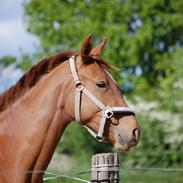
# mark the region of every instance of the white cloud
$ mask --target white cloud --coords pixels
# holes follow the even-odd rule
[[[39,45],[39,39],[35,36],[32,35],[27,32],[23,21],[24,11],[23,6],[23,2],[25,2],[25,0],[0,0],[0,57],[7,55],[13,55],[17,57],[21,56],[20,55],[20,49],[25,53],[32,53],[34,50],[34,45]],[[13,65],[7,66],[9,67],[4,68],[3,65],[0,65],[0,93],[1,93],[10,87],[11,85],[15,84],[18,79],[22,76],[23,72],[23,71],[17,68]]]
[[[0,5],[1,3],[0,10],[0,21],[8,20],[17,19],[21,18],[23,14],[23,10],[22,5],[24,1],[25,0],[0,0]]]
[[[26,32],[22,22],[21,19],[17,19],[13,20],[5,21],[0,22],[0,49],[0,54],[3,55],[7,55],[9,54],[18,55],[21,48],[23,52],[31,52],[34,50],[34,46],[32,45],[38,45],[39,42],[37,38],[36,37],[31,35]]]
[[[0,67],[0,93],[1,93],[6,90],[12,85],[16,83],[19,78],[23,75],[23,71],[20,69],[15,67],[15,65],[10,65],[4,68],[1,64]]]
[[[35,46],[33,45],[39,45],[39,39],[35,36],[34,36],[27,32],[23,21],[23,0],[1,0],[0,13],[0,56],[11,55],[19,56],[20,54],[20,48],[23,52],[27,53],[31,53],[35,50]]]

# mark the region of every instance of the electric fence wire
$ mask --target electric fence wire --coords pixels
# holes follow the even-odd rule
[[[92,172],[90,171],[92,170],[89,170],[85,171],[79,172],[67,174],[57,174],[49,172],[45,172],[45,174],[50,175],[52,176],[44,178],[44,181],[56,179],[62,178],[66,178],[75,180],[83,182],[90,183],[90,181],[76,177],[73,177],[73,175],[80,175],[88,173]],[[183,169],[179,168],[125,168],[118,170],[121,172],[143,172],[147,171],[156,172],[183,172]]]
[[[74,180],[82,182],[91,183],[90,181],[80,178],[79,178],[75,176],[80,175],[86,174],[91,172],[91,170],[82,171],[76,172],[71,172],[66,174],[54,173],[43,170],[33,170],[35,171],[30,171],[14,172],[2,171],[0,172],[0,176],[6,174],[8,175],[13,174],[17,175],[20,174],[44,174],[48,176],[49,177],[44,177],[44,179],[42,180],[46,181],[56,179],[65,178]],[[119,172],[183,172],[183,168],[121,168],[123,169],[119,169]]]

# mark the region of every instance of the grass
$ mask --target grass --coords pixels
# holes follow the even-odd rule
[[[121,179],[120,183],[183,183],[183,173],[179,172],[180,173],[170,172],[121,172],[120,177]],[[62,179],[46,181],[48,183],[79,183],[80,181],[73,180],[62,178]],[[90,178],[90,174],[81,177],[84,179],[89,180]]]
[[[122,172],[121,175],[121,183],[183,183],[183,173],[165,172]]]
[[[183,172],[173,172],[153,171],[127,171],[124,171],[120,172],[120,183],[183,183]],[[88,170],[91,168],[90,161],[88,157],[87,158],[81,157],[80,158],[76,157],[72,159],[72,161],[67,158],[69,157],[62,158],[65,156],[61,155],[62,159],[57,159],[61,156],[60,155],[56,156],[53,162],[54,165],[57,164],[59,165],[56,170],[54,166],[50,166],[50,169],[48,169],[48,172],[52,172],[60,174],[66,174],[70,172],[80,172]],[[45,181],[45,183],[81,183],[80,181],[69,179],[64,178],[60,178],[56,180],[53,180]],[[90,173],[86,174],[77,176],[75,176],[86,180],[90,180]],[[73,166],[69,166],[70,170],[66,169],[64,169],[69,163]]]

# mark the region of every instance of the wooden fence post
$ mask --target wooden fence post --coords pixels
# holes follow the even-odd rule
[[[97,154],[92,156],[92,160],[91,177],[91,182],[94,183],[119,183],[119,159],[117,153],[104,153],[100,154]]]

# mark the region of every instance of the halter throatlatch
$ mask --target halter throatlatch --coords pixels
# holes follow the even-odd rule
[[[135,115],[135,113],[128,107],[110,107],[105,105],[98,100],[84,85],[80,80],[76,70],[75,60],[75,56],[73,56],[69,58],[69,62],[72,75],[73,78],[75,82],[76,91],[75,98],[75,120],[79,122],[81,122],[80,118],[81,110],[80,112],[81,106],[81,96],[83,92],[97,107],[101,109],[102,115],[99,127],[98,132],[97,134],[90,129],[84,125],[84,126],[89,132],[95,138],[100,142],[102,142],[104,138],[103,137],[104,130],[107,119],[108,119],[112,118],[114,114],[131,114]]]

